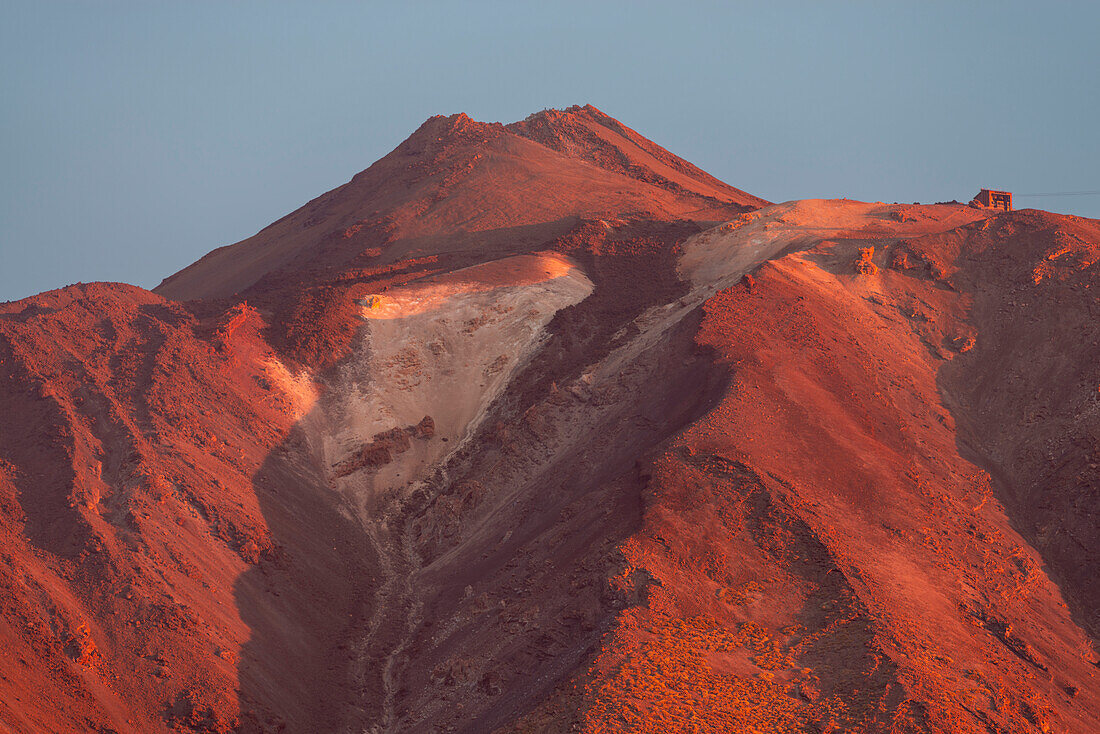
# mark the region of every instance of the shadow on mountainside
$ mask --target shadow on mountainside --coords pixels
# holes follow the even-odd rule
[[[957,421],[956,443],[960,454],[986,471],[1012,525],[1041,556],[1048,573],[1061,590],[1074,621],[1091,638],[1094,662],[1100,648],[1100,479],[1100,403],[1095,368],[1100,351],[1096,291],[1100,284],[1100,222],[1024,210],[999,215],[968,235],[968,246],[958,258],[959,278],[971,300],[967,320],[976,332],[969,349],[941,367],[936,377],[940,393]]]
[[[1100,482],[1091,487],[1077,485],[1072,466],[1068,472],[1065,465],[1040,469],[1025,476],[1016,475],[1008,466],[1025,457],[1017,456],[995,458],[996,446],[990,435],[993,431],[965,407],[944,400],[960,429],[956,433],[956,444],[960,456],[985,471],[1011,525],[1042,557],[1045,572],[1060,591],[1074,623],[1084,631],[1093,646],[1093,663],[1100,666],[1100,586],[1097,582],[1100,557],[1095,549],[1100,541],[1100,530],[1094,522],[1095,491]],[[967,373],[945,373],[941,369],[938,379],[942,394],[951,394]]]
[[[298,424],[265,462],[252,481],[271,537],[259,554],[258,562],[235,582],[235,594],[241,617],[253,633],[242,649],[238,666],[242,732],[277,732],[336,731],[349,708],[367,705],[364,716],[370,718],[369,704],[379,696],[375,689],[348,690],[348,670],[354,654],[348,640],[369,615],[372,585],[377,577],[377,560],[359,522],[341,510],[341,498],[328,486],[319,469],[303,460],[308,455],[304,430]]]
[[[334,490],[309,441],[306,416],[268,456],[252,482],[271,535],[257,551],[257,563],[235,582],[239,612],[252,631],[238,662],[242,732],[381,731],[490,731],[532,711],[596,649],[618,610],[639,602],[642,590],[611,587],[608,579],[623,570],[618,545],[639,526],[646,478],[639,475],[638,461],[714,406],[728,376],[692,343],[701,316],[697,310],[640,353],[608,383],[590,386],[579,379],[581,371],[635,336],[634,319],[652,305],[674,302],[687,288],[675,274],[676,243],[697,230],[697,224],[631,223],[613,238],[606,226],[586,224],[551,245],[580,261],[597,288],[588,299],[558,312],[548,326],[549,339],[494,404],[473,439],[408,495],[382,499],[367,516]],[[330,409],[323,396],[313,411]],[[336,368],[325,371],[327,379],[338,380]]]

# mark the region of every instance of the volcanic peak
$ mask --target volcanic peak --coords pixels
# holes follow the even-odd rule
[[[485,123],[474,120],[465,113],[458,113],[447,116],[437,115],[428,118],[393,152],[409,156],[417,156],[458,146],[485,145],[498,138],[505,132],[504,126],[499,123]]]
[[[247,240],[214,251],[163,282],[155,291],[165,297],[183,300],[270,292],[288,285],[300,291],[304,282],[344,280],[366,267],[378,268],[432,248],[433,253],[484,250],[488,236],[514,243],[520,230],[549,247],[574,220],[629,216],[664,222],[682,219],[711,222],[727,220],[768,203],[717,180],[590,106],[543,112],[511,125],[477,122],[464,113],[429,118],[397,148],[343,185],[322,195]]]

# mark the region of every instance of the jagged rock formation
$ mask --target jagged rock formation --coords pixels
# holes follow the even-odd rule
[[[241,243],[216,250],[150,292],[119,284],[78,285],[0,306],[0,448],[0,720],[10,731],[426,731],[685,731],[1082,732],[1100,729],[1098,508],[1100,222],[1033,211],[995,213],[958,205],[894,206],[846,201],[765,202],[720,182],[591,107],[572,107],[501,127],[459,116],[433,118],[373,167]]]

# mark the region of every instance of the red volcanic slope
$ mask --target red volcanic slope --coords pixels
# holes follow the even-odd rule
[[[1100,222],[1018,211],[896,244],[890,237],[831,240],[763,265],[750,287],[735,286],[707,301],[695,340],[730,377],[708,413],[646,457],[640,528],[623,544],[622,584],[647,586],[644,602],[621,613],[589,667],[515,730],[548,720],[555,731],[577,709],[585,731],[670,731],[697,720],[713,731],[1094,731],[1099,727],[1096,668],[1098,529],[1096,518],[1099,334],[1089,320],[1098,314]],[[859,275],[857,248],[876,245],[877,273]]]
[[[370,169],[242,243],[215,251],[150,292],[119,284],[77,285],[0,307],[0,519],[0,729],[18,732],[440,731],[1083,732],[1100,730],[1098,495],[1100,222],[1033,211],[994,214],[961,206],[900,206],[824,200],[771,206],[712,178],[591,107],[539,113],[507,127],[434,117]]]

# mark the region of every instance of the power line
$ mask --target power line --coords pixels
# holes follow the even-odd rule
[[[1065,196],[1083,196],[1100,195],[1100,190],[1094,191],[1084,191],[1062,192],[1033,193],[1025,194],[1014,194],[1015,197],[1042,197]]]

